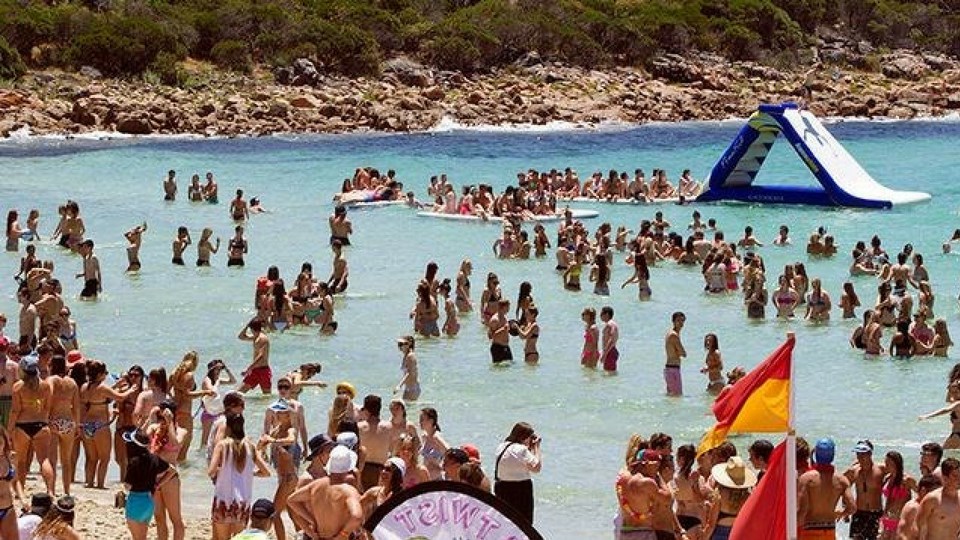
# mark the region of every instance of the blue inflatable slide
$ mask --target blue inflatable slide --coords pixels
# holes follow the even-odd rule
[[[931,196],[926,193],[891,190],[875,181],[831,134],[815,116],[792,103],[778,105],[761,105],[744,126],[713,168],[706,183],[706,190],[698,197],[697,201],[718,201],[731,200],[749,202],[873,208],[889,208],[893,206],[929,200]],[[754,186],[754,180],[777,138],[782,134],[819,182],[822,187],[786,186]]]

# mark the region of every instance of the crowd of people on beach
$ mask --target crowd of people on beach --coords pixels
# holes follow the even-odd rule
[[[418,483],[442,479],[466,483],[494,494],[532,524],[535,504],[532,476],[542,469],[541,437],[530,424],[518,422],[496,450],[490,480],[476,444],[449,444],[441,434],[438,409],[421,406],[413,422],[406,408],[421,397],[417,340],[459,335],[462,317],[476,310],[486,332],[492,363],[504,365],[514,360],[510,338],[521,339],[525,364],[538,364],[541,329],[532,283],[521,282],[515,305],[503,293],[497,273],[489,272],[476,303],[471,285],[473,262],[463,258],[454,276],[441,279],[439,264],[430,261],[416,287],[411,334],[396,339],[402,373],[384,415],[382,395],[368,393],[359,405],[355,384],[317,380],[323,366],[309,362],[275,379],[270,359],[271,333],[314,323],[324,336],[337,333],[334,297],[350,286],[345,251],[354,232],[343,197],[328,220],[332,261],[329,279],[318,281],[310,263],[303,263],[290,290],[275,265],[256,281],[252,317],[236,337],[251,344],[250,361],[235,374],[222,358],[202,362],[198,353],[189,350],[172,370],[130,366],[114,377],[105,363],[85,355],[52,262],[38,260],[34,243],[27,244],[18,275],[20,308],[17,340],[5,338],[6,317],[0,313],[0,472],[0,538],[75,539],[73,486],[82,450],[84,486],[106,489],[109,464],[115,461],[125,488],[116,496],[133,539],[144,540],[153,520],[160,540],[185,538],[180,467],[193,445],[203,449],[213,491],[210,516],[214,540],[288,537],[290,522],[304,539],[361,538],[363,522],[381,505]],[[769,291],[760,242],[749,225],[741,238],[728,242],[716,221],[694,211],[685,237],[658,212],[633,230],[603,222],[592,232],[567,209],[557,229],[555,247],[542,224],[533,225],[532,243],[522,220],[506,220],[492,248],[498,259],[544,259],[554,249],[562,289],[580,292],[585,267],[595,295],[607,298],[615,269],[624,264],[631,274],[619,288],[637,285],[639,302],[652,298],[651,269],[673,265],[700,268],[705,295],[741,296],[747,319],[764,319],[768,301],[782,320],[801,317],[818,325],[829,321],[834,304],[820,279],[808,276],[804,262],[786,265]],[[829,439],[797,444],[800,539],[834,538],[837,520],[850,517],[852,539],[954,540],[960,532],[960,463],[942,453],[960,448],[960,363],[949,374],[946,405],[919,418],[949,416],[953,428],[946,442],[923,445],[919,480],[905,474],[902,454],[888,451],[882,464],[873,462],[873,444],[865,439],[853,447],[857,463],[841,473],[834,468],[835,444]],[[767,466],[774,445],[764,439],[751,444],[745,461],[730,442],[699,456],[692,444],[674,448],[671,436],[659,432],[646,439],[634,434],[615,484],[619,513],[615,536],[625,540],[726,539],[741,507]],[[879,296],[849,340],[867,355],[947,355],[952,342],[944,318],[933,321],[934,295],[922,257],[909,243],[891,258],[878,236],[854,246],[849,273],[876,275]],[[573,170],[518,174],[518,186],[495,198],[489,189],[468,188],[459,202],[445,176],[430,180],[429,196],[461,213],[465,198],[469,214],[520,215],[550,201],[579,196],[607,200],[685,197],[697,188],[687,171],[675,189],[660,170],[648,184],[639,169],[632,182],[625,173],[596,174],[581,186]],[[76,201],[65,202],[52,240],[82,257],[80,300],[95,300],[104,287],[99,263]],[[620,328],[611,305],[583,309],[582,368],[618,372]],[[681,336],[688,315],[677,310],[665,321],[663,385],[668,396],[684,395],[681,365],[688,355]],[[741,365],[726,371],[717,334],[704,335],[706,391],[718,395],[746,374]],[[242,266],[248,249],[242,224],[263,208],[238,189],[228,211],[236,231],[228,246],[228,266]],[[393,170],[382,179],[376,169],[360,168],[341,195],[362,191],[398,198],[404,192]],[[308,426],[300,394],[306,387],[335,387],[326,427]],[[7,250],[19,251],[19,241],[38,242],[39,211],[33,210],[24,230],[14,210],[7,217]],[[806,248],[811,263],[837,255],[835,239],[822,227],[810,234]],[[260,430],[245,423],[246,393],[257,388],[269,398]],[[126,232],[129,273],[141,270],[139,251],[148,228],[144,222]],[[207,227],[197,243],[197,266],[208,266],[221,243]],[[844,318],[856,318],[861,302],[851,282],[844,282],[838,306]],[[195,174],[188,199],[217,203],[217,185],[210,172],[203,187]],[[186,227],[180,227],[172,244],[172,264],[181,266],[192,240]],[[254,477],[275,477],[276,489],[273,499],[252,500]],[[35,462],[42,484],[28,501],[26,478]],[[163,183],[164,201],[176,202],[176,175],[172,170]],[[785,224],[770,243],[775,247],[793,244]],[[897,329],[884,348],[883,328]]]

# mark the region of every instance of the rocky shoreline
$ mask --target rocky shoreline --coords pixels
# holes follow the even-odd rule
[[[715,55],[663,56],[654,60],[649,70],[621,67],[598,72],[543,61],[532,53],[511,66],[481,76],[435,71],[403,58],[386,62],[380,79],[352,79],[320,73],[302,61],[275,74],[260,69],[249,76],[213,70],[210,66],[190,62],[185,66],[192,80],[187,89],[143,82],[100,78],[96,70],[31,72],[0,92],[0,137],[27,128],[32,135],[75,134],[99,131],[139,135],[194,134],[209,136],[255,136],[279,133],[340,133],[360,131],[411,132],[428,130],[446,117],[465,125],[545,124],[556,120],[585,125],[607,122],[642,123],[654,121],[717,120],[750,115],[758,103],[800,99],[805,78],[802,70],[784,71],[749,62],[730,63]],[[821,57],[829,62],[816,71],[810,110],[824,116],[910,118],[943,116],[960,112],[960,62],[950,57],[902,51],[881,55],[859,52],[855,48],[821,49]]]

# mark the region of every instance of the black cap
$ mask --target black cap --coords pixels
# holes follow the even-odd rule
[[[44,515],[49,511],[53,504],[52,497],[46,493],[36,493],[31,496],[30,511],[32,513],[42,517]]]
[[[251,510],[251,517],[261,519],[268,519],[273,517],[275,513],[275,507],[272,501],[261,498],[254,503]]]
[[[309,453],[305,458],[308,461],[312,460],[323,450],[328,447],[336,446],[337,443],[330,437],[326,433],[322,433],[311,438],[308,443]]]

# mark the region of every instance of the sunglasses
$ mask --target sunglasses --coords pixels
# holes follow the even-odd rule
[[[290,390],[292,386],[288,385],[278,385],[278,390]]]

